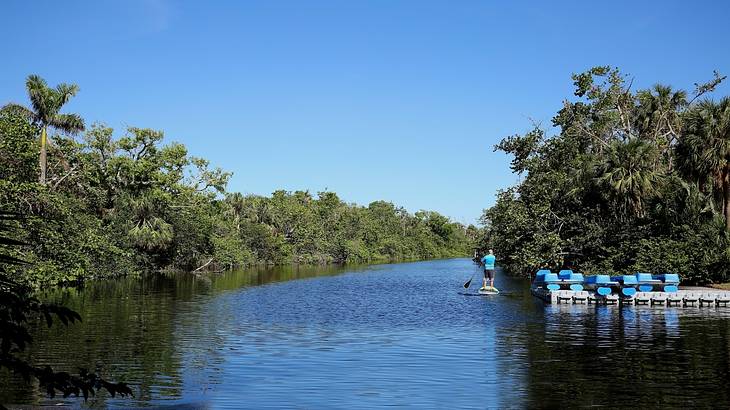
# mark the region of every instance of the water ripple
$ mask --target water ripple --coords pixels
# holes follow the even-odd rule
[[[238,272],[203,278],[187,275],[107,282],[83,290],[55,293],[48,298],[64,301],[81,312],[85,321],[68,329],[38,329],[31,355],[37,363],[55,363],[63,369],[96,368],[136,386],[135,399],[114,399],[101,395],[84,406],[183,406],[189,408],[343,408],[412,407],[445,408],[605,406],[617,407],[656,406],[730,407],[730,392],[716,388],[730,381],[730,309],[660,309],[648,307],[545,305],[529,295],[527,282],[498,275],[497,282],[503,293],[497,296],[478,296],[473,289],[465,292],[460,285],[478,270],[469,260],[459,259],[341,269],[278,269]],[[83,405],[79,400],[49,400],[33,388],[2,374],[3,387],[0,398],[4,403]]]

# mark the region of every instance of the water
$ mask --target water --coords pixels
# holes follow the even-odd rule
[[[480,281],[477,275],[467,296],[461,286],[477,269],[469,259],[457,259],[351,268],[285,268],[250,270],[209,276],[171,275],[97,283],[80,290],[57,291],[47,297],[63,302],[81,313],[85,322],[67,328],[39,329],[30,353],[36,363],[54,363],[57,369],[72,370],[85,366],[134,385],[135,398],[113,399],[103,394],[86,402],[74,399],[46,399],[39,391],[0,373],[0,402],[101,407],[179,406],[221,408],[364,408],[398,406],[453,408],[593,406],[622,407],[659,406],[730,407],[730,309],[637,307],[546,305],[529,294],[528,282],[499,275],[495,283],[503,292],[496,296],[474,296]]]

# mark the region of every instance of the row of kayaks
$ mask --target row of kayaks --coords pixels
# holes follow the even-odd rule
[[[656,291],[677,292],[680,280],[679,275],[670,273],[655,275],[647,273],[638,273],[631,275],[612,276],[599,274],[584,277],[582,273],[577,273],[570,270],[562,270],[557,273],[546,269],[538,271],[532,284],[533,288],[544,288],[548,290],[554,290],[567,289],[575,291],[581,291],[585,289],[591,289],[603,294],[609,294],[613,291],[619,291],[626,296],[633,296],[637,291],[644,292]]]

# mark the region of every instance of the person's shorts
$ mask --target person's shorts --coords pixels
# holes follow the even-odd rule
[[[485,269],[484,272],[484,277],[491,280],[494,279],[494,269]]]

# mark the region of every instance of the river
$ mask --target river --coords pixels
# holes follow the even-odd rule
[[[730,308],[667,308],[600,306],[546,305],[530,295],[528,282],[498,274],[495,285],[503,291],[497,296],[474,296],[480,281],[477,275],[468,292],[460,286],[479,269],[468,258],[358,267],[290,267],[246,270],[208,275],[174,274],[92,283],[81,289],[56,290],[46,297],[78,310],[85,321],[68,327],[38,328],[30,353],[36,364],[53,363],[57,370],[94,369],[113,379],[132,384],[135,398],[111,398],[102,394],[85,403],[80,399],[52,399],[6,374],[0,374],[0,403],[103,407],[276,408],[367,408],[388,406],[442,408],[567,407],[600,405],[614,407],[730,407]]]

